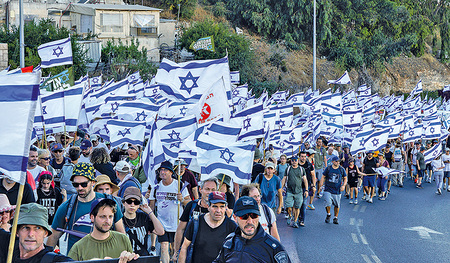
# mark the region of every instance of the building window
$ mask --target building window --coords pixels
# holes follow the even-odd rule
[[[80,31],[79,33],[86,33],[93,32],[92,27],[93,16],[87,15],[83,15],[82,13],[81,17],[80,22],[81,20]]]
[[[119,32],[123,32],[123,14],[101,14],[101,24],[102,32],[106,33]]]
[[[157,29],[155,21],[155,17],[156,16],[152,15],[135,14],[134,16],[133,14],[133,27],[137,28],[137,31],[138,35],[156,35],[157,33]]]

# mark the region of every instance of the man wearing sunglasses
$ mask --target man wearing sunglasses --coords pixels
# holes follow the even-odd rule
[[[256,200],[248,196],[244,196],[237,200],[233,210],[234,214],[233,216],[238,225],[236,231],[228,236],[223,244],[218,256],[213,262],[219,263],[226,262],[266,262],[287,263],[291,262],[287,253],[284,248],[278,240],[266,233],[259,223],[260,211]]]
[[[62,169],[64,165],[65,164],[70,162],[70,160],[66,157],[64,157],[64,149],[61,143],[56,143],[52,145],[51,150],[53,154],[54,158],[50,161],[50,166],[52,166],[55,170],[56,174],[60,174],[59,173]]]
[[[92,225],[89,214],[91,209],[91,205],[96,199],[108,197],[105,194],[97,193],[93,190],[96,181],[95,176],[95,169],[91,164],[85,163],[78,163],[73,170],[71,179],[73,187],[76,189],[77,193],[59,207],[55,215],[52,225],[52,230],[53,234],[48,238],[47,245],[54,246],[56,245],[63,232],[62,230],[74,230],[79,232],[88,234],[91,231]],[[115,230],[120,232],[125,233],[122,218],[123,215],[121,211],[117,209],[114,214],[114,224]],[[69,233],[68,244],[68,253],[76,241],[80,241],[80,237]]]

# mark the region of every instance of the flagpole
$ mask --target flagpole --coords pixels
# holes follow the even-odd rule
[[[47,144],[46,135],[45,124],[43,124],[43,136],[42,145],[42,149],[47,149]]]
[[[316,55],[317,57],[316,50],[316,0],[314,0],[313,9],[314,10],[313,15],[313,91],[317,90],[316,89]]]
[[[14,214],[14,218],[12,227],[11,232],[11,236],[10,236],[8,252],[7,263],[11,263],[14,249],[16,233],[17,231],[17,224],[19,216],[20,208],[22,201],[23,194],[24,190],[25,181],[24,184],[20,184],[19,187],[18,197]],[[25,179],[26,181],[26,172],[25,174]],[[23,171],[22,174],[24,173]]]
[[[19,29],[20,55],[20,67],[23,68],[25,67],[25,62],[24,58],[25,54],[24,49],[24,27],[23,8],[23,0],[19,0],[19,24],[20,22]]]
[[[182,192],[181,191],[180,187],[181,185],[181,161],[180,159],[176,160],[178,161],[178,165],[177,169],[178,175],[178,193]],[[177,217],[177,225],[179,224],[180,212],[180,203],[182,202],[177,199],[178,200],[177,204],[178,202]]]

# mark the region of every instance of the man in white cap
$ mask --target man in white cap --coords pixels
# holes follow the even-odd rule
[[[260,185],[261,193],[262,197],[261,198],[261,202],[265,204],[275,212],[279,214],[281,213],[281,208],[283,204],[282,188],[281,184],[281,180],[278,176],[274,176],[275,166],[273,162],[267,162],[265,166],[264,174],[259,174],[254,181]],[[278,193],[278,207],[277,205],[277,201],[276,199]]]
[[[132,175],[132,171],[130,166],[126,161],[122,160],[122,161],[117,162],[115,167],[113,168],[116,172],[117,178],[121,181],[118,185],[119,189],[118,194],[119,197],[123,198],[124,193],[127,187],[133,186],[136,187],[142,191],[140,182]]]

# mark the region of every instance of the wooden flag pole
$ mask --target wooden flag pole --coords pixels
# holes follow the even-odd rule
[[[26,182],[26,178],[24,184],[20,184],[19,187],[19,191],[15,210],[13,224],[12,226],[10,239],[8,252],[7,263],[12,263],[12,258],[14,249],[16,233],[17,231],[17,224],[19,216],[19,213],[23,195],[24,190],[24,186]],[[25,179],[26,177],[26,172],[25,174]]]
[[[178,175],[178,193],[181,193],[181,188],[180,190],[181,184],[181,160],[178,160],[178,165],[177,169]],[[177,198],[178,203],[177,216],[177,225],[179,224],[180,212],[180,205],[181,201],[178,200],[178,196]]]

